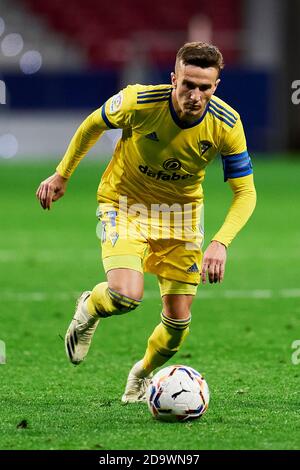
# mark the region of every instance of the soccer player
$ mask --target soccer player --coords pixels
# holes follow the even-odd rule
[[[40,184],[36,194],[42,206],[46,210],[65,193],[68,180],[80,161],[105,130],[119,128],[123,131],[112,158],[102,177],[97,194],[99,205],[98,216],[102,226],[102,257],[107,279],[81,295],[77,303],[76,310],[65,337],[66,354],[73,364],[78,364],[86,358],[96,327],[106,318],[134,310],[141,304],[143,293],[143,272],[151,272],[157,276],[162,299],[161,320],[150,336],[143,357],[131,368],[122,400],[125,403],[145,400],[145,391],[154,370],[161,366],[177,352],[188,334],[191,317],[191,306],[199,283],[217,283],[223,280],[228,246],[247,221],[254,210],[256,198],[252,167],[239,114],[226,103],[214,95],[220,81],[220,73],[223,67],[223,58],[217,47],[202,42],[186,43],[177,53],[174,71],[171,75],[171,84],[127,86],[90,115],[79,127],[55,173]],[[203,233],[203,193],[201,185],[207,166],[219,153],[222,157],[224,177],[233,192],[233,199],[224,222],[202,255]]]

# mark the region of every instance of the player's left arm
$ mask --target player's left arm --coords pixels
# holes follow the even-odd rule
[[[227,248],[231,242],[246,223],[253,212],[256,204],[256,193],[253,176],[253,172],[251,160],[246,148],[246,142],[242,125],[240,119],[234,132],[230,132],[223,149],[222,154],[224,176],[224,180],[228,181],[233,193],[233,199],[225,220],[219,231],[216,233],[204,254],[201,274],[203,283],[206,283],[206,273],[208,272],[209,283],[223,282],[227,253]]]

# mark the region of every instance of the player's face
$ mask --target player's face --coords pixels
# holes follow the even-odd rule
[[[217,69],[213,67],[203,68],[196,66],[179,63],[176,69],[176,72],[171,74],[171,78],[173,87],[173,101],[175,108],[181,119],[191,120],[195,120],[202,115],[208,102],[215,91],[220,81]]]

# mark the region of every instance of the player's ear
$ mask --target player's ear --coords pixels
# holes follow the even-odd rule
[[[219,79],[216,80],[215,84],[215,88],[214,92],[215,92],[218,86],[221,81],[220,77]]]
[[[176,88],[177,82],[176,74],[173,72],[171,74],[171,82],[174,88]]]

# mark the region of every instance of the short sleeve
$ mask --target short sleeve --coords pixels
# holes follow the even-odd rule
[[[134,114],[135,111],[134,104],[136,101],[136,91],[134,86],[129,86],[110,98],[105,102],[101,108],[101,115],[103,120],[108,128],[112,129],[123,128],[131,127],[133,122]]]
[[[239,117],[233,128],[228,132],[226,133],[223,145],[221,149],[221,153],[224,175],[224,182],[229,178],[236,178],[249,175],[253,173],[252,162],[247,150],[247,147],[245,135],[242,123],[240,117]]]

